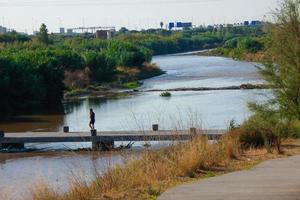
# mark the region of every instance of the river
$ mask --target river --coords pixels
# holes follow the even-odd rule
[[[145,80],[143,85],[136,94],[121,98],[114,99],[94,98],[87,98],[65,103],[65,115],[49,115],[23,116],[10,123],[0,123],[0,128],[8,132],[37,131],[60,131],[64,125],[68,125],[71,131],[88,131],[89,109],[93,108],[96,114],[96,127],[99,131],[124,130],[144,130],[151,129],[152,124],[158,123],[161,129],[181,129],[196,126],[205,129],[224,129],[228,127],[230,120],[235,119],[238,123],[243,121],[251,114],[247,108],[247,101],[264,101],[269,93],[267,90],[237,90],[172,92],[172,98],[163,98],[159,96],[160,92],[142,92],[147,89],[167,89],[189,87],[220,87],[238,85],[246,83],[263,83],[258,75],[254,64],[221,57],[211,57],[188,55],[155,56],[152,61],[156,63],[167,73],[161,76]],[[42,181],[62,190],[67,188],[69,177],[75,174],[80,174],[83,170],[85,180],[92,180],[95,162],[101,172],[107,168],[107,163],[112,164],[121,163],[124,157],[119,153],[108,154],[82,153],[77,154],[68,152],[61,152],[60,150],[76,149],[90,147],[89,143],[82,144],[74,143],[63,143],[61,144],[30,144],[26,145],[27,150],[38,152],[16,153],[12,154],[0,153],[0,194],[9,193],[14,200],[18,196],[28,194],[28,187],[33,187],[32,184]],[[136,142],[133,152],[138,151],[144,144]],[[160,144],[152,143],[159,146]]]

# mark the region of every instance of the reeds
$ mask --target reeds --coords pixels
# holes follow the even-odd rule
[[[70,190],[66,194],[61,194],[44,186],[32,192],[32,200],[76,200],[105,199],[152,199],[156,197],[169,187],[178,183],[185,179],[199,176],[199,172],[208,171],[218,167],[226,167],[231,159],[237,157],[240,151],[238,140],[234,135],[225,135],[219,142],[215,143],[209,142],[206,137],[196,137],[189,141],[170,146],[156,151],[152,150],[146,150],[141,157],[136,158],[125,164],[110,169],[105,173],[96,177],[94,182],[90,185],[79,181],[74,181]]]

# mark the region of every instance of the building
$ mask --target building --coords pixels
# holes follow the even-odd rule
[[[67,29],[67,33],[68,35],[72,35],[73,33],[73,29]]]
[[[192,28],[193,26],[192,22],[179,22],[173,23],[175,22],[169,22],[169,25],[168,26],[170,30],[174,28],[180,28],[178,29],[188,28]]]
[[[96,34],[96,38],[99,39],[107,40],[113,38],[115,34],[115,30],[113,29],[109,29],[111,30],[97,30],[95,36]]]
[[[244,26],[249,26],[249,21],[244,21],[244,25],[243,23]]]
[[[65,28],[61,27],[59,33],[61,34],[65,34]]]
[[[253,21],[251,21],[250,25],[253,26],[258,26],[262,24],[262,22],[257,20]]]
[[[7,28],[2,26],[0,26],[0,34],[4,34],[7,33]]]

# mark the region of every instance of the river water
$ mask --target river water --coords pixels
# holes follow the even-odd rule
[[[220,87],[238,85],[246,83],[262,83],[257,73],[254,63],[243,62],[221,57],[208,57],[188,55],[155,56],[153,62],[157,63],[167,74],[146,80],[138,93],[122,98],[115,99],[89,98],[64,103],[65,115],[51,115],[23,116],[11,123],[0,123],[0,128],[8,132],[37,131],[61,131],[63,126],[68,125],[71,131],[88,131],[89,109],[93,108],[96,114],[96,129],[102,131],[125,130],[144,130],[151,129],[153,123],[158,123],[161,129],[182,129],[197,126],[206,129],[223,129],[227,128],[231,119],[241,122],[247,118],[250,114],[247,108],[247,102],[252,101],[263,102],[269,93],[267,90],[237,90],[172,92],[172,98],[163,98],[159,96],[160,92],[142,92],[147,89],[162,89],[204,87]],[[57,152],[58,150],[75,149],[86,147],[91,147],[89,143],[82,144],[74,143],[60,144],[29,144],[25,147],[29,150],[33,149],[39,151],[34,153],[0,154],[0,194],[9,193],[13,199],[19,199],[15,196],[28,194],[28,187],[37,182],[43,181],[63,190],[67,188],[68,178],[73,174],[79,174],[79,171],[84,171],[86,180],[91,180],[93,176],[93,171],[95,164],[102,170],[107,169],[107,163],[121,163],[124,157],[118,153],[111,155],[97,155],[90,153],[83,153],[77,154]],[[142,143],[136,143],[135,149],[142,148]],[[54,153],[40,153],[46,150]]]

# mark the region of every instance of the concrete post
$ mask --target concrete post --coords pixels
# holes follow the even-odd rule
[[[97,130],[93,129],[92,131],[91,129],[92,143],[92,150],[99,150],[100,144],[100,142],[96,141],[97,134]]]
[[[0,130],[0,139],[4,137],[5,137],[4,131]],[[0,149],[4,148],[1,142],[0,145]]]
[[[158,131],[159,129],[159,125],[157,124],[153,124],[152,127],[153,132],[154,131]]]
[[[191,128],[190,129],[190,134],[193,138],[194,137],[197,135],[197,129],[193,127]]]
[[[98,130],[95,129],[91,130],[91,136],[93,136],[93,137],[97,136],[97,131]]]
[[[0,138],[6,137],[5,136],[5,135],[4,131],[0,130]]]
[[[64,126],[63,131],[64,133],[68,133],[69,131],[69,126]]]

